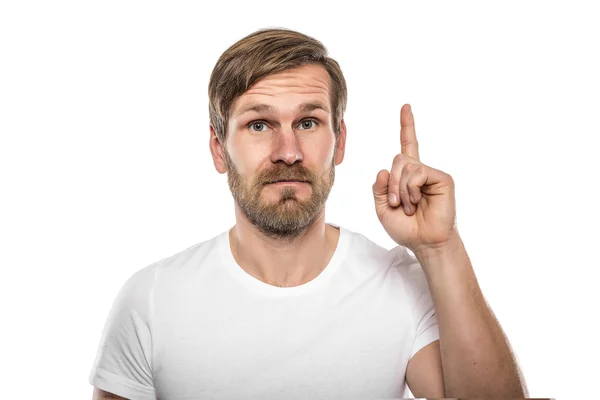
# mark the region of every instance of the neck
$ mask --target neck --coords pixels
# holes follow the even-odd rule
[[[323,211],[302,233],[292,240],[278,240],[265,236],[242,215],[236,212],[236,224],[229,232],[229,236],[233,257],[241,268],[254,277],[270,285],[290,287],[304,284],[319,275],[328,264],[335,251],[339,237],[339,230],[325,223]]]

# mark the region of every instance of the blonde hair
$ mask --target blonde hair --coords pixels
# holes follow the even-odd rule
[[[259,80],[267,76],[288,69],[310,64],[322,65],[327,71],[331,80],[331,88],[330,99],[332,110],[333,127],[337,140],[340,130],[340,123],[346,108],[347,96],[347,89],[345,80],[339,64],[333,59],[329,57],[327,50],[321,42],[311,37],[292,30],[279,28],[275,29],[261,29],[245,37],[234,44],[225,51],[218,60],[211,74],[208,89],[210,122],[221,143],[225,143],[230,109],[233,102]]]

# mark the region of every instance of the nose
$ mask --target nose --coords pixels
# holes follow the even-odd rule
[[[281,128],[274,136],[273,150],[271,156],[271,162],[275,163],[282,161],[289,165],[290,165],[303,160],[302,152],[300,147],[300,143],[296,134],[292,128]]]

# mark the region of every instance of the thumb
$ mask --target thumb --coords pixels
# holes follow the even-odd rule
[[[373,193],[376,199],[383,199],[387,202],[388,189],[389,173],[387,170],[381,170],[377,175],[375,183],[373,185]]]

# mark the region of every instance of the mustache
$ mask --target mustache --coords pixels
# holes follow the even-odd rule
[[[296,166],[290,167],[284,167],[274,168],[267,171],[261,176],[260,182],[267,184],[280,181],[297,181],[310,182],[314,181],[314,173],[298,164]]]

